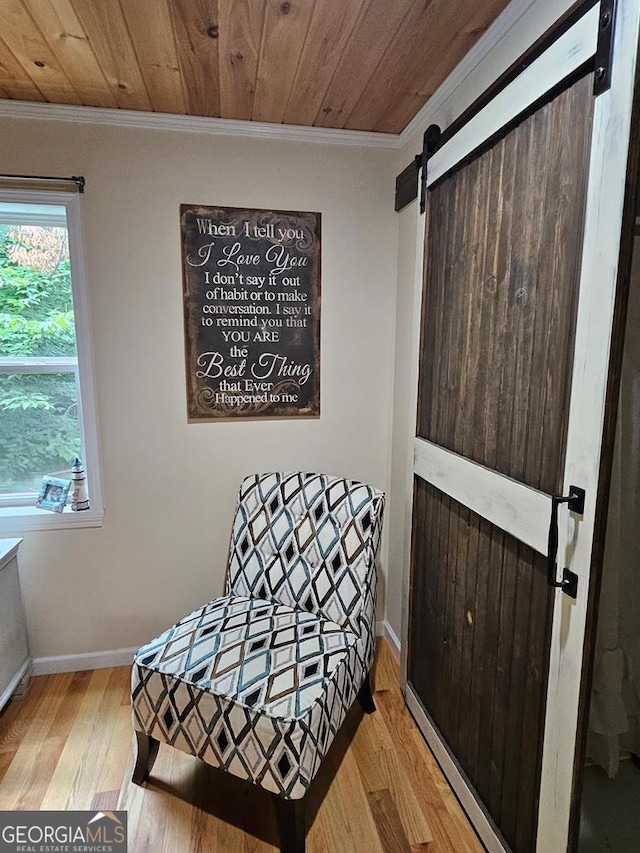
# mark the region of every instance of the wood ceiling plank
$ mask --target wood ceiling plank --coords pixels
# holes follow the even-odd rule
[[[224,118],[243,120],[250,120],[252,116],[265,7],[263,3],[252,0],[218,0],[219,14],[219,63],[220,85],[220,115]]]
[[[118,105],[106,80],[86,34],[69,0],[22,0],[25,7],[33,18],[64,71],[76,90],[83,104],[92,106],[112,108]]]
[[[0,85],[5,93],[2,97],[33,102],[45,102],[46,99],[18,61],[4,41],[0,37]]]
[[[284,116],[284,123],[300,125],[312,125],[322,105],[324,96],[332,80],[336,65],[343,53],[366,0],[343,0],[341,4],[317,3],[309,27],[304,47],[287,107]]]
[[[385,51],[352,111],[343,125],[350,129],[372,129],[391,106],[394,99],[402,97],[406,89],[416,86],[414,70],[417,57],[427,52],[424,43],[427,38],[431,47],[429,54],[430,60],[435,67],[445,46],[442,41],[434,46],[429,37],[430,29],[439,26],[438,17],[444,15],[449,21],[452,10],[468,2],[468,0],[426,0],[426,2],[412,5]],[[452,33],[447,33],[446,42]]]
[[[378,117],[372,129],[382,132],[400,132],[426,102],[507,5],[508,0],[489,0],[477,5],[471,0],[464,0],[452,8],[446,1],[441,4],[441,10],[434,15],[432,24],[424,35],[422,50],[414,64],[412,75],[398,75],[398,89],[383,114]],[[432,61],[437,55],[437,61]]]
[[[318,126],[343,128],[346,122],[379,64],[395,34],[412,5],[412,0],[401,0],[391,3],[386,0],[369,0],[363,6],[358,20],[342,55],[338,62],[334,75],[320,106],[314,124]]]
[[[478,5],[480,15],[490,23],[507,4],[507,0],[488,0],[480,5],[474,0],[432,0],[412,6],[399,28],[345,124],[351,130],[386,130],[392,133],[400,133],[406,125],[406,110],[398,111],[395,106],[398,102],[418,104],[418,110],[464,54],[460,54],[449,68],[445,65],[452,60],[448,57],[449,45],[459,30],[468,28],[468,22],[473,19],[474,7]],[[432,76],[432,90],[425,95],[420,73]],[[438,69],[436,83],[431,69]],[[456,46],[460,51],[460,43],[457,39]]]
[[[282,123],[287,104],[304,47],[315,3],[307,0],[266,0],[266,8],[252,119],[258,121]]]
[[[170,7],[172,16],[178,59],[181,70],[186,98],[188,114],[215,117],[220,116],[220,87],[218,61],[218,36],[219,32],[217,0],[172,0]]]
[[[2,0],[2,37],[18,62],[40,91],[48,102],[71,104],[82,104],[81,99],[61,67],[55,55],[47,43],[35,22],[20,0]]]
[[[153,108],[157,112],[184,114],[187,106],[173,33],[171,16],[166,0],[157,0],[150,15],[148,0],[126,0],[122,4],[123,13],[136,51],[138,61]]]
[[[89,39],[101,68],[118,106],[123,109],[151,111],[152,106],[137,59],[135,51],[120,4],[117,0],[73,0],[73,5],[81,23]]]
[[[153,5],[146,0],[2,0],[0,63],[0,97],[142,110],[327,127],[400,132],[504,6],[508,0],[395,0],[342,0],[341,4],[311,0],[154,0]]]

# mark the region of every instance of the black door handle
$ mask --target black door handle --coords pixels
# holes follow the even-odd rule
[[[568,595],[575,599],[577,595],[577,589],[578,575],[564,567],[562,580],[557,581],[557,567],[556,563],[558,544],[558,512],[560,504],[567,503],[570,510],[579,515],[584,515],[585,490],[571,485],[568,496],[556,495],[551,497],[552,505],[548,541],[548,585],[554,588],[560,588]]]

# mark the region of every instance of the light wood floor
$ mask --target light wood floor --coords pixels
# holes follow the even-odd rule
[[[162,745],[146,788],[132,785],[133,743],[129,706],[129,668],[123,667],[32,678],[26,698],[9,704],[0,718],[0,810],[81,809],[127,809],[130,853],[210,853],[274,853],[278,838],[269,795],[176,750]],[[307,853],[481,853],[482,848],[405,707],[399,688],[397,662],[386,641],[379,642],[374,681],[377,713],[365,716],[356,705],[352,708],[308,794]]]

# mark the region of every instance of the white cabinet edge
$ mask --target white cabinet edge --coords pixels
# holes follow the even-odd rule
[[[9,539],[0,539],[0,571],[11,561],[11,559],[17,555],[19,547],[22,542],[22,538],[13,538]]]

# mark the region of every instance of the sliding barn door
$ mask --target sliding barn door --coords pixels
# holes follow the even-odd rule
[[[594,62],[601,12],[596,5],[429,160],[417,433],[415,444],[413,532],[406,698],[490,850],[510,849],[519,853],[566,853],[585,618],[626,164],[637,33],[637,2],[620,6],[613,88],[594,98]],[[569,496],[575,486],[586,492],[584,505],[558,503],[557,565],[548,563],[553,496]],[[566,591],[548,582],[562,583],[565,566],[578,587]]]

